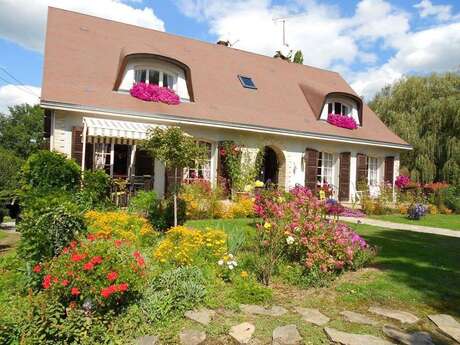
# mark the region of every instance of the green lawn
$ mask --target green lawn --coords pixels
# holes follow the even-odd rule
[[[460,231],[460,215],[446,215],[442,214],[434,215],[427,214],[419,220],[410,220],[404,215],[395,214],[397,215],[376,215],[370,216],[370,218],[393,222],[399,223],[436,227]]]
[[[1,240],[7,237],[7,234],[4,232],[0,230],[0,240]]]

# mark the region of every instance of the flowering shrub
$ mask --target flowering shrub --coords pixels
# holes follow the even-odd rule
[[[62,303],[72,308],[79,307],[89,311],[100,311],[108,309],[113,309],[127,302],[140,292],[143,284],[146,271],[146,264],[142,255],[131,247],[126,241],[118,240],[95,239],[91,237],[78,243],[74,241],[62,251],[60,255],[43,266],[37,265],[34,269],[34,273],[43,275],[42,288],[53,298],[57,298]]]
[[[189,182],[181,185],[180,198],[186,202],[186,215],[187,219],[199,219],[214,218],[216,212],[219,207],[218,203],[222,194],[220,188],[211,188],[209,181],[197,180],[190,180]]]
[[[157,85],[153,84],[148,84],[140,82],[134,84],[130,91],[131,96],[145,101],[160,102],[171,105],[177,105],[180,103],[180,99],[178,95],[172,90],[166,87],[161,87]]]
[[[195,263],[201,259],[205,259],[216,260],[226,253],[227,245],[226,247],[227,236],[224,231],[218,230],[208,229],[204,231],[189,228],[182,226],[178,226],[171,229],[167,232],[165,237],[154,251],[154,257],[162,263],[170,263],[179,266],[186,266]]]
[[[335,114],[332,113],[328,114],[327,122],[335,126],[348,129],[357,129],[358,127],[357,123],[356,122],[353,118],[349,116],[345,116],[340,114]]]
[[[358,209],[354,209],[347,207],[344,206],[338,202],[334,199],[327,199],[325,203],[325,209],[327,214],[329,215],[338,216],[351,217],[355,217],[359,218],[365,216],[365,213]]]
[[[400,189],[402,189],[406,187],[410,184],[411,181],[409,177],[408,176],[400,175],[396,178],[395,183],[396,187]]]
[[[414,220],[418,220],[423,216],[426,214],[427,209],[424,205],[417,203],[410,206],[407,212],[408,212],[408,218]]]
[[[228,219],[254,217],[254,198],[239,198],[236,202],[228,203],[220,203],[220,207],[216,210],[215,217],[218,218]]]
[[[90,211],[85,214],[85,218],[89,231],[97,238],[103,238],[107,239],[114,238],[140,243],[146,240],[157,237],[157,234],[147,220],[140,216],[123,212],[106,212]]]
[[[282,193],[278,191],[265,191],[256,197],[255,208],[256,214],[263,219],[257,226],[260,245],[260,255],[266,258],[263,264],[261,273],[264,283],[268,283],[274,266],[284,253],[290,261],[302,263],[307,271],[313,269],[318,269],[324,272],[335,272],[355,267],[354,260],[361,252],[370,249],[365,241],[348,226],[342,223],[332,222],[323,217],[321,204],[308,188],[297,186],[288,193]]]

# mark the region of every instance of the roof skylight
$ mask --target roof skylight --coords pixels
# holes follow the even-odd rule
[[[243,87],[251,89],[257,89],[257,88],[251,77],[240,75],[238,75],[238,77]]]

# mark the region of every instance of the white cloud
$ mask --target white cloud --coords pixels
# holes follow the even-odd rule
[[[452,19],[452,7],[449,5],[433,5],[430,0],[423,0],[414,6],[415,8],[419,9],[419,13],[422,18],[425,18],[430,16],[434,16],[437,20],[442,21],[446,21]]]
[[[0,86],[0,113],[8,113],[8,107],[11,106],[26,103],[33,105],[39,103],[39,98],[35,95],[40,95],[41,89],[37,87],[26,85],[24,86],[8,84],[9,85]]]
[[[118,0],[45,0],[2,0],[0,14],[0,37],[14,42],[24,47],[41,52],[43,51],[47,11],[47,7],[50,6],[66,9],[132,24],[164,31],[164,22],[156,16],[152,8],[146,7],[140,10]]]

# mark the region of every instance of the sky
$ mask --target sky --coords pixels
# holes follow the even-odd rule
[[[43,52],[47,10],[48,5],[124,22],[210,42],[229,40],[235,48],[271,56],[278,50],[302,50],[305,64],[337,71],[347,80],[358,94],[369,100],[383,87],[409,75],[425,75],[433,72],[460,71],[460,0],[224,0],[0,0],[0,112],[6,112],[8,106],[24,102],[32,104],[39,102],[44,57]],[[288,47],[283,47],[282,24],[280,18],[285,18],[286,40]]]

